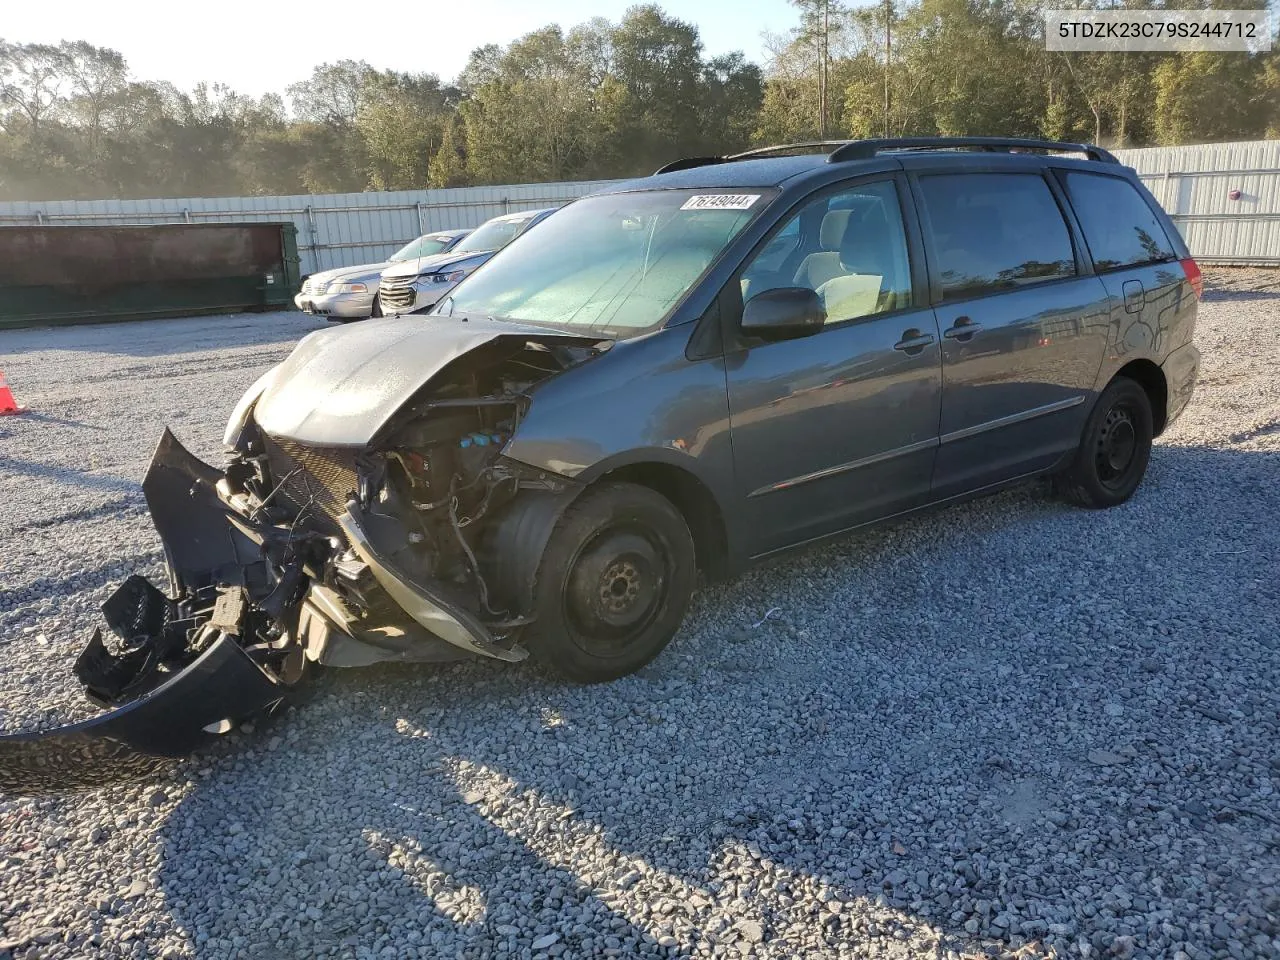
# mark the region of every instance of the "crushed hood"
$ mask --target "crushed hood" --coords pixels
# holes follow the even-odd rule
[[[317,331],[305,337],[286,360],[266,376],[254,410],[254,418],[265,433],[313,446],[366,446],[391,416],[453,360],[486,344],[504,338],[545,343],[592,344],[604,339],[497,320],[405,315]]]

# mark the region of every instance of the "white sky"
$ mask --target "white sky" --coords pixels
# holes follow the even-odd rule
[[[472,49],[486,43],[506,43],[527,32],[557,21],[565,29],[598,14],[616,22],[635,0],[456,0],[452,2],[354,2],[350,0],[224,0],[195,4],[172,0],[66,0],[48,5],[34,0],[0,0],[0,37],[13,42],[54,42],[81,39],[122,52],[138,80],[167,80],[186,90],[200,80],[223,82],[242,93],[282,92],[289,83],[308,76],[315,64],[345,58],[367,61],[377,68],[436,73],[446,80],[456,77]],[[763,62],[762,32],[783,32],[798,23],[796,13],[786,0],[666,0],[660,4],[668,13],[697,24],[708,55],[740,49],[755,62]]]

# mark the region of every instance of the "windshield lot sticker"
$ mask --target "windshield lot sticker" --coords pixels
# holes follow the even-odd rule
[[[748,210],[761,195],[730,194],[732,195],[699,195],[688,198],[680,209],[685,210]]]

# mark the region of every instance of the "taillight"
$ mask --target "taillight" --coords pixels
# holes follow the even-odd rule
[[[1193,288],[1198,300],[1202,298],[1203,294],[1203,280],[1201,271],[1196,261],[1192,258],[1188,257],[1179,261],[1187,280]]]

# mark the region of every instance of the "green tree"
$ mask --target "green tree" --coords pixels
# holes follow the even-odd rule
[[[1157,66],[1154,76],[1155,97],[1154,130],[1156,140],[1164,145],[1209,140],[1248,139],[1262,136],[1275,117],[1268,114],[1264,89],[1266,81],[1265,65],[1258,59],[1239,54],[1196,52],[1170,55]]]
[[[456,121],[451,120],[444,127],[439,148],[430,163],[428,183],[432,187],[439,188],[460,186],[466,184],[466,165],[459,147],[459,138]]]
[[[439,147],[451,110],[448,96],[435,75],[414,75],[389,73],[367,75],[355,126],[364,140],[369,174],[369,187],[380,190],[421,189],[427,185],[431,157]]]

